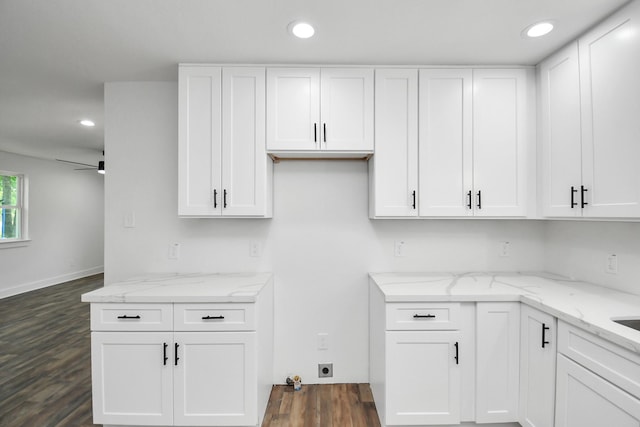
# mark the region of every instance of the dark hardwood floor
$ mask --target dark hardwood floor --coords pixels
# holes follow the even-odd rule
[[[103,275],[96,275],[0,300],[0,416],[0,427],[92,426],[91,395],[90,341],[89,305],[80,301],[80,295],[103,286]]]
[[[81,294],[103,286],[103,275],[97,275],[0,300],[0,427],[79,427],[92,426],[89,305],[80,301]],[[303,384],[302,390],[294,392],[292,387],[274,386],[262,427],[380,427],[368,384],[341,384],[311,385]]]

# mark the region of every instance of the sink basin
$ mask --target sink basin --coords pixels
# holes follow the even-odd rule
[[[633,329],[640,331],[640,318],[622,318],[618,319],[611,319],[615,322]]]

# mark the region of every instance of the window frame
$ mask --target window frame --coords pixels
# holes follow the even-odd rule
[[[30,242],[28,230],[28,187],[28,174],[4,170],[0,170],[0,176],[17,176],[17,205],[7,204],[0,205],[0,209],[3,208],[17,209],[19,217],[18,238],[0,238],[0,249],[23,246]]]

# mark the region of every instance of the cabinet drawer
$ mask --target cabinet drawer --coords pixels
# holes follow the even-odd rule
[[[459,329],[460,315],[460,303],[388,303],[386,306],[386,330],[455,330]]]
[[[171,331],[173,326],[172,304],[146,304],[102,303],[93,303],[91,306],[91,329],[95,331]]]
[[[255,322],[255,308],[254,304],[227,303],[225,304],[175,304],[174,309],[174,331],[250,331],[256,329]]]
[[[558,328],[558,351],[588,369],[592,371],[640,399],[640,356],[613,343],[560,321]]]

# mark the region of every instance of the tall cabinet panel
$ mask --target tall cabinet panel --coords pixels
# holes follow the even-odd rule
[[[417,202],[418,180],[418,70],[388,69],[377,69],[375,77],[375,127],[376,153],[369,161],[370,172],[369,176],[372,193],[370,211],[370,217],[409,217],[418,215]]]
[[[638,76],[640,63],[640,3],[636,2],[585,35],[579,42],[583,124],[584,182],[589,191],[588,204],[588,216],[611,217],[640,217],[640,169],[637,164],[640,157],[640,103],[638,99],[640,92],[640,80]]]
[[[577,42],[569,45],[541,63],[539,67],[543,164],[543,174],[542,179],[544,196],[543,216],[582,216],[582,209],[580,205],[582,178],[582,147],[580,105],[580,94],[578,49]]]
[[[420,70],[420,115],[419,119],[420,139],[419,143],[420,181],[419,207],[421,216],[462,216],[473,215],[469,200],[473,185],[472,131],[472,70],[457,69],[453,70],[441,69],[426,70]]]
[[[503,70],[474,70],[473,79],[473,148],[474,170],[473,174],[476,215],[483,216],[526,216],[525,204],[526,178],[526,79],[525,71],[521,69],[505,69]]]
[[[502,302],[498,303],[480,302],[476,306],[477,324],[477,371],[476,394],[476,423],[483,423],[514,422],[518,421],[519,367],[520,335],[520,303],[514,302]]]
[[[267,159],[265,145],[265,68],[246,68],[239,67],[223,69],[222,92],[223,117],[222,134],[222,180],[224,184],[222,205],[224,215],[239,216],[249,216],[269,211],[271,202],[268,196],[271,185],[270,163]]]
[[[222,190],[219,169],[221,162],[221,148],[222,138],[220,130],[222,125],[222,107],[221,103],[222,89],[222,69],[218,67],[201,66],[187,67],[181,66],[179,75],[179,215],[220,216],[222,205],[215,200]]]

